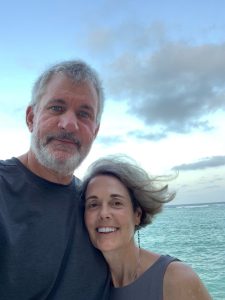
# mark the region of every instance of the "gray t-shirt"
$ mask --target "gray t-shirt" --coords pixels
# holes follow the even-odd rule
[[[168,255],[165,256],[163,255],[148,269],[136,280],[132,283],[124,287],[120,288],[116,288],[112,287],[110,294],[110,300],[163,300],[163,280],[165,272],[167,267],[172,261],[178,260]]]
[[[80,199],[79,180],[75,178],[69,185],[61,185],[47,181],[35,175],[22,165],[20,161],[14,158],[6,161],[0,161],[0,300],[104,300],[108,299],[109,282],[108,277],[108,268],[100,252],[91,245],[83,220],[83,208]]]

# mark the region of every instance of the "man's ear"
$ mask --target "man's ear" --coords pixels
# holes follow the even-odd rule
[[[34,115],[33,108],[32,106],[28,106],[26,112],[26,123],[28,127],[30,132],[34,131],[33,130],[33,123]]]
[[[98,133],[100,126],[100,124],[96,125],[96,127],[94,133],[94,139],[95,139]]]

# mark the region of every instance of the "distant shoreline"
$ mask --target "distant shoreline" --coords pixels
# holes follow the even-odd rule
[[[201,206],[210,205],[221,204],[225,204],[225,201],[221,201],[219,202],[209,202],[201,203],[203,202],[199,203],[190,203],[186,204],[188,203],[182,204],[184,203],[176,204],[167,204],[164,206],[168,208],[172,207],[187,206]]]

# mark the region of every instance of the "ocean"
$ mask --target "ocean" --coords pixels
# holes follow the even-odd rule
[[[153,223],[140,231],[141,247],[158,253],[171,255],[176,257],[192,267],[197,273],[207,288],[213,300],[225,300],[225,202],[223,203],[188,205],[166,206],[163,211],[154,218]]]

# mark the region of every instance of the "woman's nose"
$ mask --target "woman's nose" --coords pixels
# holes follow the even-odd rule
[[[105,205],[104,204],[101,208],[100,213],[100,218],[103,219],[107,219],[111,217],[111,212],[109,207]]]

